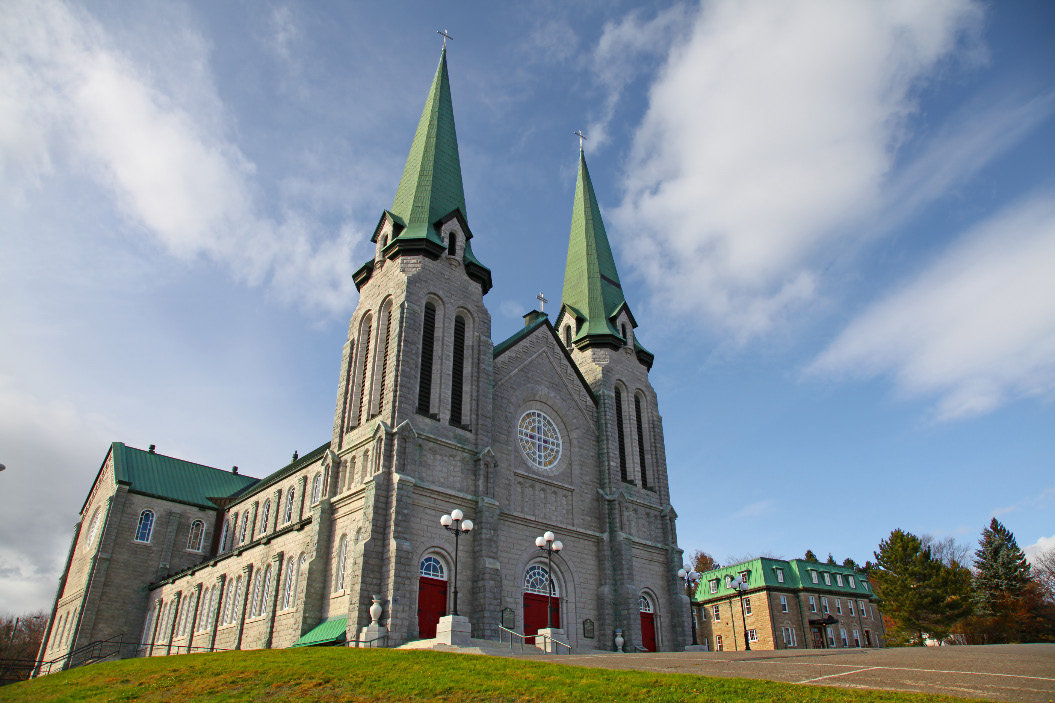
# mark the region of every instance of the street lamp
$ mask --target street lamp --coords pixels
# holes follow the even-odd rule
[[[738,591],[742,612],[742,616],[744,625],[745,651],[750,651],[750,643],[748,637],[748,630],[746,620],[746,612],[743,601],[743,594],[749,587],[746,581],[742,577],[738,576],[730,582],[729,587]]]
[[[561,541],[555,539],[555,534],[551,531],[547,531],[543,535],[536,538],[535,542],[537,547],[547,554],[548,601],[548,628],[554,628],[553,607],[552,553],[562,551],[563,545]]]
[[[448,531],[454,534],[455,540],[454,575],[453,602],[453,615],[458,617],[458,544],[460,536],[469,532],[473,529],[473,522],[469,519],[463,519],[463,512],[458,509],[454,509],[450,514],[446,514],[440,518],[441,525]]]
[[[678,578],[683,580],[687,591],[698,582],[700,578],[700,574],[692,569],[689,565],[685,564],[677,573]],[[692,597],[690,594],[690,618],[692,638],[692,645],[698,645],[695,617],[692,606]]]

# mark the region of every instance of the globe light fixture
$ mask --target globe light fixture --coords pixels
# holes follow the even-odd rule
[[[563,549],[563,545],[561,541],[555,539],[555,534],[551,531],[546,531],[543,535],[536,538],[535,543],[538,548],[546,553],[547,557],[547,580],[548,586],[547,590],[548,606],[548,628],[554,628],[553,603],[552,555],[555,552],[559,552]]]
[[[467,534],[474,528],[473,520],[464,519],[464,513],[459,509],[453,509],[450,514],[443,515],[439,520],[442,527],[453,534],[455,538],[454,575],[453,602],[452,614],[458,617],[458,567],[459,539],[462,535]]]
[[[743,593],[749,589],[749,584],[740,576],[738,576],[729,583],[729,587],[738,591],[742,611],[742,615],[744,626],[745,651],[750,651],[750,643],[748,637],[748,630],[746,620],[746,612],[743,601]]]
[[[691,587],[695,587],[699,580],[701,575],[686,564],[677,573],[678,578],[684,581],[686,592]],[[690,618],[692,641],[692,645],[698,645],[696,622],[692,606],[692,597],[690,594]]]

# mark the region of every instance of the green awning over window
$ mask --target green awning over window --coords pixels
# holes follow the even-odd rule
[[[299,638],[291,647],[334,645],[346,641],[346,625],[347,617],[339,617],[326,620]]]

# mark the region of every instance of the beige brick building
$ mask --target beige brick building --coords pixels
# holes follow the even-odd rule
[[[565,547],[552,561],[557,625],[571,647],[611,649],[618,629],[629,647],[681,650],[689,639],[689,604],[675,577],[682,562],[669,495],[661,416],[648,374],[654,357],[638,342],[636,323],[622,291],[585,160],[580,154],[564,288],[559,314],[528,313],[523,330],[495,346],[484,296],[491,287],[491,273],[472,253],[444,49],[391,209],[383,211],[373,236],[375,256],[354,273],[360,298],[351,320],[338,374],[334,425],[322,446],[259,480],[115,443],[107,454],[79,517],[41,656],[54,661],[90,643],[117,637],[136,640],[153,655],[210,649],[285,647],[307,642],[352,642],[361,638],[376,600],[388,647],[431,635],[459,589],[458,610],[471,621],[474,636],[498,640],[500,624],[527,635],[545,625],[547,566],[534,538],[552,529]],[[456,507],[476,524],[461,541],[455,585],[454,541],[438,520]]]
[[[787,561],[767,558],[753,560],[705,572],[701,576],[693,604],[699,641],[712,651],[742,651],[749,645],[750,650],[811,649],[884,646],[885,632],[881,615],[873,601],[874,595],[867,576],[848,567],[796,560]],[[738,578],[748,585],[746,589],[736,589],[734,581]]]

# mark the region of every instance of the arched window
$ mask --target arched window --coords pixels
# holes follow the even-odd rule
[[[255,617],[260,614],[262,606],[262,597],[263,581],[262,574],[258,569],[254,575],[254,581],[251,598],[249,617]]]
[[[53,644],[60,647],[64,639],[66,625],[68,620],[69,614],[70,613],[66,613],[61,616],[60,621],[59,633]]]
[[[465,364],[465,347],[466,325],[464,317],[460,315],[455,318],[452,358],[452,382],[451,393],[450,422],[461,425],[463,421],[463,387]]]
[[[617,386],[615,389],[615,412],[616,416],[619,462],[622,481],[629,482],[627,467],[625,444],[623,410],[623,401],[621,389]]]
[[[205,525],[203,520],[195,520],[191,523],[187,547],[188,550],[198,552],[202,551],[204,533]]]
[[[625,323],[621,325],[621,332],[624,342],[624,347],[629,341],[627,335],[627,329]]]
[[[295,496],[295,487],[290,487],[287,493],[283,518],[283,524],[286,524],[292,521]]]
[[[526,592],[546,595],[547,591],[549,573],[546,567],[541,564],[531,564],[525,572],[524,589]],[[559,588],[555,579],[552,583],[552,595],[559,596]]]
[[[317,473],[313,478],[312,489],[312,496],[311,501],[312,505],[316,504],[321,500],[322,477],[321,473]]]
[[[436,306],[431,302],[426,302],[424,310],[419,381],[418,412],[427,415],[431,413],[431,408],[434,344],[435,338]]]
[[[199,607],[196,619],[193,625],[193,632],[200,632],[202,629],[202,625],[208,608],[210,597],[210,589],[203,586],[200,596],[200,607]]]
[[[91,519],[87,539],[87,546],[89,547],[93,544],[98,528],[100,516],[100,512],[99,508],[96,508]]]
[[[232,621],[232,617],[235,587],[235,581],[232,579],[227,582],[223,602],[223,610],[221,616],[220,624],[225,625]]]
[[[135,536],[135,541],[145,543],[149,543],[151,539],[155,516],[151,510],[145,510],[141,512]]]
[[[387,234],[381,237],[381,249],[384,249],[387,245],[388,241],[388,237]]]
[[[238,540],[238,544],[240,545],[246,542],[247,527],[249,522],[249,510],[242,512]]]
[[[392,323],[392,302],[386,302],[379,313],[377,345],[374,363],[371,398],[369,409],[371,418],[383,412],[387,382],[389,353]]]
[[[453,231],[451,231],[448,236],[448,255],[452,256],[456,255],[458,238],[456,233]]]
[[[570,349],[572,345],[571,326],[567,325],[564,329],[564,340],[566,347]]]
[[[382,450],[383,446],[381,437],[378,437],[375,443],[375,462],[374,473],[379,473],[382,468],[382,462],[383,454]]]
[[[225,520],[222,530],[220,543],[219,544],[219,552],[225,552],[228,546],[227,542],[229,538],[230,530],[230,519]]]
[[[641,399],[639,395],[634,395],[638,451],[639,455],[641,487],[648,488],[648,483],[646,466],[645,443],[643,429],[642,410]]]
[[[358,545],[362,540],[362,533],[363,531],[361,526],[356,529],[354,540],[354,544]]]
[[[372,318],[368,317],[364,320],[362,331],[360,337],[361,346],[360,353],[361,371],[360,380],[357,397],[357,405],[356,424],[361,425],[364,418],[364,407],[367,403],[367,385],[370,366],[369,362],[372,325]]]
[[[155,613],[154,608],[150,608],[146,617],[141,637],[141,644],[149,644],[153,629]]]
[[[347,550],[347,536],[343,534],[339,542],[337,557],[335,565],[335,591],[343,591],[345,584],[345,573]]]
[[[265,534],[268,530],[271,506],[271,501],[269,499],[264,502],[262,509],[260,523],[260,531],[261,535]]]
[[[645,613],[654,613],[654,608],[653,604],[648,596],[642,593],[639,597],[639,611]]]
[[[270,599],[271,584],[273,572],[273,567],[269,563],[264,572],[263,581],[263,586],[261,602],[259,614],[264,616]]]
[[[421,562],[419,566],[419,572],[421,576],[444,580],[446,579],[445,572],[442,562],[434,556],[426,556]]]
[[[291,558],[287,561],[284,582],[284,594],[282,604],[282,610],[290,608],[292,602],[294,586],[294,575],[296,564],[295,559]]]

